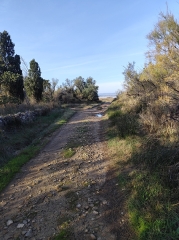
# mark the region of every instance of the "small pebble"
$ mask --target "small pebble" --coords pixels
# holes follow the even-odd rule
[[[24,224],[23,223],[19,223],[17,226],[17,228],[23,228],[24,226]]]
[[[89,206],[85,206],[84,209],[87,210],[89,209]]]
[[[32,229],[29,229],[25,235],[25,237],[31,238],[33,234]]]
[[[96,240],[96,236],[94,234],[90,234],[90,239],[92,240]]]
[[[6,224],[8,226],[9,226],[14,222],[12,220],[8,220]]]
[[[104,204],[102,205],[104,205],[108,204],[107,203],[106,199],[105,201],[104,199],[102,203]]]
[[[99,213],[98,212],[94,210],[93,213],[93,214],[98,215]]]
[[[76,208],[77,206],[77,208],[81,208],[81,204],[77,204]]]

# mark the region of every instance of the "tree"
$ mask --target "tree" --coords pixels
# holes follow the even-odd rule
[[[53,97],[52,87],[50,81],[48,80],[43,79],[43,101],[46,102],[52,101]]]
[[[58,90],[58,97],[61,102],[67,102],[65,103],[72,102],[89,101],[97,101],[99,100],[98,93],[98,86],[96,86],[96,81],[91,77],[90,77],[85,80],[83,77],[79,76],[73,80],[66,79],[66,80]]]
[[[11,38],[7,31],[3,31],[5,32],[0,33],[0,83],[1,95],[4,95],[14,97],[20,100],[24,100],[23,81],[22,72],[20,66],[21,62],[20,61],[20,57],[19,55],[15,55],[14,44],[11,40]]]
[[[56,86],[57,86],[59,80],[57,79],[52,78],[51,82],[50,80],[47,80],[43,79],[43,101],[48,102],[46,101],[50,102],[48,101],[54,101]]]
[[[98,86],[94,85],[96,84],[96,82],[92,77],[88,77],[86,80],[80,76],[74,80],[74,85],[77,98],[81,99],[85,99],[90,101],[94,101],[99,100],[98,95]]]
[[[89,101],[97,101],[99,100],[98,93],[98,86],[96,86],[96,82],[92,77],[88,77],[86,80],[86,86],[84,90],[86,97]]]
[[[83,99],[84,95],[83,97],[83,91],[85,87],[85,83],[86,85],[84,78],[83,78],[81,76],[77,77],[74,81],[74,84],[76,95],[79,99]]]
[[[7,31],[2,31],[4,32],[0,33],[0,72],[1,74],[9,70],[10,63],[10,59],[12,59],[13,58],[15,53],[14,48],[15,45],[14,44],[11,40],[10,36]]]
[[[34,98],[37,102],[41,100],[42,99],[43,85],[43,78],[41,78],[41,71],[39,65],[35,60],[36,59],[32,59],[30,63],[30,68],[28,72],[28,76],[26,77],[24,82],[26,91],[28,96]]]

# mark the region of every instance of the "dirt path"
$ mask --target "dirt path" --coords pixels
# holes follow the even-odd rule
[[[22,168],[22,170],[0,196],[0,239],[5,240],[16,239],[20,240],[25,239],[41,240],[42,239],[51,239],[55,235],[67,228],[70,234],[66,239],[74,239],[79,240],[90,239],[107,240],[120,239],[118,228],[124,224],[121,218],[118,221],[115,216],[121,209],[116,209],[115,202],[118,194],[115,190],[116,181],[111,172],[109,175],[109,163],[107,155],[107,149],[104,134],[107,124],[107,120],[105,116],[100,117],[96,116],[97,113],[103,115],[109,104],[106,103],[99,107],[79,111],[72,117],[70,121],[59,130],[49,144],[34,158]],[[63,157],[63,151],[66,146],[70,146],[75,147],[76,153],[72,157],[67,159]],[[115,214],[111,216],[112,208]]]

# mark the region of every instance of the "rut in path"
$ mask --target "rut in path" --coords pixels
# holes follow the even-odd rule
[[[103,115],[109,104],[103,104],[100,109],[95,108],[78,111],[71,119],[68,123],[61,128],[47,146],[34,158],[24,165],[21,171],[0,196],[0,239],[4,240],[17,239],[31,239],[35,240],[46,239],[51,239],[54,235],[59,233],[64,227],[68,225],[70,234],[67,239],[75,239],[79,240],[90,239],[106,240],[121,239],[114,226],[114,222],[122,228],[123,221],[114,219],[110,209],[114,207],[115,211],[121,211],[110,204],[115,204],[106,193],[105,187],[115,185],[115,179],[111,179],[112,183],[108,186],[106,179],[109,163],[107,156],[107,150],[104,136],[107,120],[105,116],[99,117],[95,114],[99,113]],[[65,147],[71,144],[76,147],[76,154],[70,158],[65,159],[62,154]],[[112,188],[108,190],[114,200],[117,196],[116,192],[111,192]],[[109,221],[106,221],[107,216],[110,216]]]

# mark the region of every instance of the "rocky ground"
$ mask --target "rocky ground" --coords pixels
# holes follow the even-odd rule
[[[26,164],[0,196],[0,239],[5,240],[16,239],[20,240],[25,239],[41,240],[42,239],[53,239],[53,236],[65,230],[68,234],[67,239],[72,239],[81,240],[90,239],[105,240],[130,239],[125,226],[126,218],[122,203],[124,197],[118,189],[115,168],[112,168],[105,138],[105,132],[108,123],[107,118],[104,114],[110,103],[105,103],[97,107],[79,110],[71,119],[68,123],[58,130],[49,143],[38,155]],[[69,158],[64,158],[64,149],[71,148],[75,150],[75,154]]]

